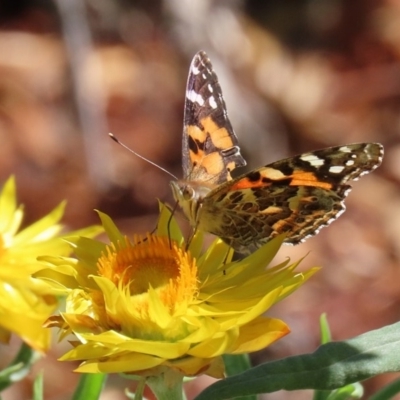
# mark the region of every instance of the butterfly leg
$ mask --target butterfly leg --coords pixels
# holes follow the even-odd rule
[[[223,261],[223,265],[226,265],[229,257],[229,260],[232,260],[233,254],[232,254],[234,251],[233,247],[229,244],[227,245],[229,246],[228,248],[225,257]],[[223,269],[223,275],[226,275],[226,271],[227,270]]]
[[[194,227],[192,231],[192,232],[188,238],[186,242],[185,251],[188,251],[188,249],[190,246],[191,242],[195,235],[197,231],[197,227]]]

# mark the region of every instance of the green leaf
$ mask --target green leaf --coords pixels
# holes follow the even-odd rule
[[[225,367],[225,369],[227,376],[233,376],[248,370],[251,368],[250,358],[249,358],[248,354],[241,354],[237,355],[225,355],[223,356]],[[237,397],[238,400],[257,400],[256,395],[245,396]]]
[[[229,376],[235,375],[250,369],[251,365],[250,360],[248,354],[240,354],[238,355],[224,355],[223,357],[225,368],[226,374]]]
[[[332,391],[324,391],[318,390],[320,391],[315,391],[313,396],[313,400],[328,400],[329,396],[331,395]]]
[[[0,392],[6,388],[14,383],[19,381],[23,379],[27,376],[30,371],[33,364],[41,358],[41,355],[28,346],[27,344],[23,343],[17,355],[7,368],[3,369],[0,373]]]
[[[74,400],[95,400],[99,399],[107,376],[106,374],[82,374],[77,388],[72,398]]]
[[[40,372],[36,378],[34,382],[33,389],[33,400],[43,400],[43,372]]]
[[[363,380],[382,373],[400,371],[400,354],[398,350],[400,343],[400,322],[377,330],[371,331],[352,339],[341,342],[333,342],[322,345],[314,353],[291,357],[267,363],[251,369],[239,375],[233,376],[217,382],[206,389],[198,396],[195,400],[218,399],[227,399],[239,396],[274,392],[280,390],[298,390],[305,389],[334,390],[355,382]]]
[[[313,400],[337,400],[360,399],[363,395],[364,390],[360,383],[356,382],[357,383],[350,384],[338,389],[331,391],[322,390],[318,390],[314,392]],[[324,312],[320,318],[321,344],[325,344],[332,341],[330,329],[326,314]]]

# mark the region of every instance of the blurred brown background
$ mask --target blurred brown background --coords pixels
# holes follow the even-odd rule
[[[305,286],[269,313],[289,323],[293,333],[270,348],[253,356],[254,363],[315,350],[319,342],[318,318],[322,312],[327,312],[334,339],[341,340],[400,320],[400,2],[395,0],[262,0],[256,1],[166,0],[162,1],[62,0],[1,0],[0,5],[0,183],[11,174],[16,174],[20,201],[26,205],[26,224],[41,217],[64,199],[69,200],[65,220],[72,230],[97,221],[93,208],[109,213],[127,234],[154,229],[157,218],[157,199],[172,202],[168,175],[132,155],[110,140],[107,133],[111,132],[132,148],[180,177],[181,141],[184,95],[189,63],[198,49],[206,50],[220,79],[231,120],[236,131],[249,169],[298,153],[324,147],[363,141],[377,141],[384,144],[386,152],[383,164],[378,170],[357,182],[347,201],[348,211],[330,227],[300,246],[282,248],[280,257],[299,258],[309,253],[301,266],[321,265],[323,269]],[[54,357],[70,346],[62,344],[40,363],[30,377],[4,394],[3,400],[31,398],[31,384],[37,371],[44,369],[46,400],[70,399],[77,377],[71,372],[73,365],[55,362]],[[122,399],[127,382],[112,376],[102,399]],[[265,400],[311,399],[310,392],[265,394]],[[366,397],[397,376],[392,374],[366,382]],[[0,364],[4,365],[15,353],[16,340],[11,347],[0,346]],[[201,379],[190,384],[189,400],[207,382]]]

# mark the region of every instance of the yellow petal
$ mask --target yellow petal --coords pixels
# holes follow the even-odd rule
[[[233,348],[229,352],[233,354],[248,353],[260,350],[268,346],[277,340],[286,335],[290,332],[288,326],[280,320],[263,317],[260,317],[241,327],[239,337]]]
[[[114,357],[108,361],[106,360],[100,362],[98,361],[88,361],[81,364],[78,368],[74,370],[75,372],[88,373],[137,373],[144,370],[148,370],[162,364],[166,360],[155,357],[139,353],[130,353],[124,356]]]
[[[66,204],[65,201],[60,204],[47,215],[23,230],[17,234],[14,238],[14,245],[20,245],[24,243],[31,242],[38,242],[47,240],[52,238],[58,234],[62,230],[62,226],[57,224],[61,219],[63,215]]]
[[[56,299],[52,297],[41,298],[27,288],[17,287],[3,283],[0,287],[0,324],[2,328],[18,335],[29,345],[39,351],[45,351],[48,347],[50,343],[50,332],[42,326],[45,321],[57,307]]]
[[[189,334],[180,340],[186,343],[198,343],[203,341],[209,338],[214,336],[220,329],[220,325],[215,319],[211,318],[201,318],[185,317],[185,321],[192,326],[196,326],[196,329]]]
[[[113,243],[118,246],[118,243],[122,243],[124,241],[124,237],[117,228],[112,220],[108,215],[96,210],[102,222],[102,224],[106,232],[112,243]]]
[[[10,234],[13,235],[15,232],[15,227],[20,227],[16,225],[16,220],[14,220],[14,215],[17,209],[16,198],[16,190],[15,179],[12,175],[5,183],[0,194],[0,232],[6,232],[11,230]]]
[[[133,339],[120,334],[120,338],[115,337],[115,332],[109,331],[110,332],[105,332],[95,336],[87,334],[82,334],[81,337],[88,341],[94,341],[103,345],[110,346],[111,349],[115,349],[118,353],[122,353],[126,351],[147,354],[162,358],[169,359],[179,358],[185,354],[189,348],[189,344],[180,342],[174,343],[167,343],[163,341],[153,341]]]
[[[213,377],[219,379],[223,379],[224,375],[225,368],[224,363],[221,357],[211,358],[187,357],[172,361],[166,361],[164,364],[179,371],[186,376],[195,376],[203,374],[206,374]]]
[[[234,328],[226,332],[221,332],[215,335],[211,339],[205,340],[197,345],[193,346],[187,353],[192,356],[201,358],[202,357],[210,358],[219,356],[226,353],[227,349],[231,348],[238,338],[239,332],[239,328]]]

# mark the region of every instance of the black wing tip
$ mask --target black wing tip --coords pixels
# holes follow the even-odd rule
[[[209,70],[210,73],[213,73],[213,69],[211,61],[207,54],[204,50],[199,50],[195,55],[192,60],[191,66],[191,70],[197,69],[200,66]]]
[[[206,52],[207,51],[201,50],[200,50],[195,54],[194,58],[208,58],[208,56]]]

